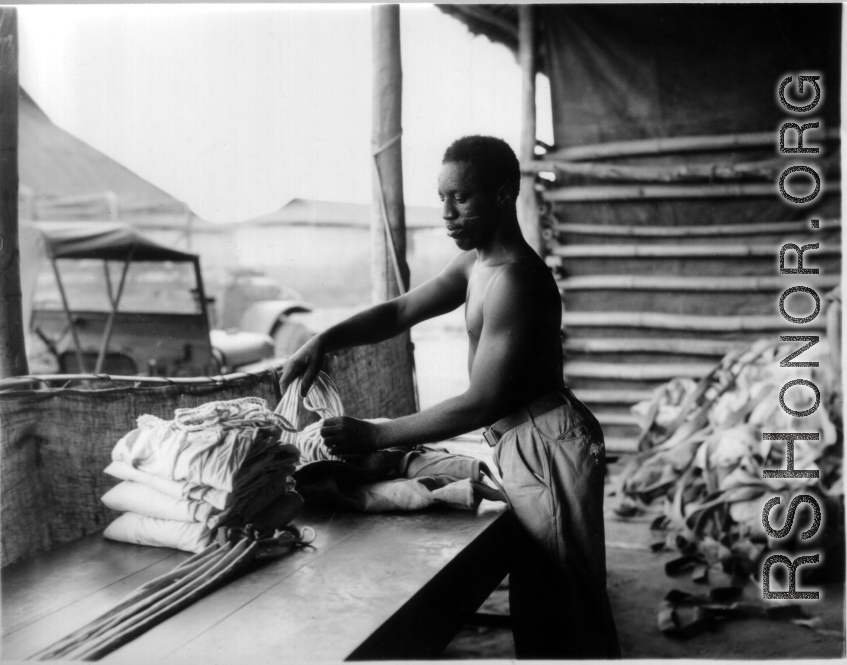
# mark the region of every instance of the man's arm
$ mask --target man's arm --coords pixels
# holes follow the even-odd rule
[[[443,440],[490,424],[519,407],[513,395],[512,378],[524,365],[527,352],[535,342],[538,314],[534,311],[533,282],[523,277],[510,267],[487,294],[483,307],[483,326],[472,368],[470,386],[464,394],[448,399],[425,411],[386,422],[375,424],[348,418],[331,419],[321,431],[327,446],[336,454],[358,454],[370,450],[402,445],[410,445]]]
[[[464,303],[467,285],[467,272],[475,257],[473,252],[465,252],[452,260],[440,274],[404,295],[361,312],[315,336],[289,358],[285,365],[281,382],[283,394],[291,382],[299,376],[303,377],[302,395],[307,393],[320,369],[325,353],[351,347],[382,342],[395,336],[424,320],[452,311]]]

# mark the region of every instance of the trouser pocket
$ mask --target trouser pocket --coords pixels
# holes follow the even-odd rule
[[[517,487],[529,488],[540,485],[545,488],[549,487],[550,477],[549,464],[543,442],[534,427],[528,427],[517,436],[510,432],[503,438],[498,446],[499,454],[497,456],[498,466],[505,483]]]

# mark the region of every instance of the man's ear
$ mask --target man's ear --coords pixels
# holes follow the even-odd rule
[[[503,184],[496,192],[496,202],[499,208],[507,205],[514,200],[507,184]]]

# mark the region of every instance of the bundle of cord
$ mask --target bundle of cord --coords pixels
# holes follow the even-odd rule
[[[289,441],[295,430],[290,421],[269,409],[264,399],[247,397],[228,401],[208,403],[193,409],[177,409],[171,422],[146,414],[137,419],[139,427],[119,440],[112,452],[112,462],[104,472],[123,481],[101,497],[106,506],[123,514],[111,523],[103,533],[107,538],[139,544],[168,547],[194,552],[201,551],[212,542],[215,529],[222,526],[242,526],[249,521],[280,529],[294,516],[302,505],[302,500],[294,490],[291,477],[300,453]]]
[[[243,528],[219,529],[217,542],[213,542],[169,572],[141,585],[106,612],[32,656],[30,660],[90,661],[99,659],[135,638],[228,581],[259,559],[281,556],[296,548],[307,546],[314,541],[316,534],[310,527],[299,529],[290,526],[279,529],[258,528],[252,524]]]

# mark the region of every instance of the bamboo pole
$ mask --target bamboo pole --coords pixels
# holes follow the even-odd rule
[[[739,257],[779,257],[781,245],[757,244],[650,245],[626,244],[606,245],[602,244],[559,245],[550,249],[551,254],[559,257],[576,259],[589,258],[716,258]],[[833,244],[825,244],[815,251],[817,255],[835,255],[841,253],[841,248]]]
[[[239,372],[228,374],[203,377],[174,377],[170,378],[153,376],[134,375],[130,376],[86,373],[45,375],[20,376],[13,378],[0,380],[0,391],[13,389],[40,384],[48,385],[54,382],[68,383],[74,381],[95,381],[119,383],[155,384],[160,386],[179,385],[192,385],[225,384],[232,381],[248,378],[260,378],[270,373],[270,369],[257,372]],[[275,371],[282,369],[282,360],[271,364]],[[49,389],[56,392],[64,389],[54,389]]]
[[[565,148],[549,154],[546,158],[551,160],[580,161],[649,155],[671,154],[689,152],[713,151],[775,147],[775,131],[723,135],[658,138],[605,143]],[[821,133],[824,141],[831,142],[840,141],[840,128],[830,128]]]
[[[708,374],[714,367],[714,363],[695,363],[649,364],[636,363],[632,364],[592,362],[586,361],[565,362],[564,371],[566,377],[623,380],[664,381],[676,378],[700,378]]]
[[[633,404],[651,399],[653,394],[653,390],[617,389],[580,389],[574,392],[576,396],[580,401],[591,404]]]
[[[737,332],[790,331],[797,328],[779,316],[755,315],[722,316],[674,314],[647,312],[570,312],[565,313],[562,328],[577,327],[609,327],[650,328],[672,330],[683,330],[699,332]],[[825,327],[820,316],[808,323],[804,324],[804,329],[821,329]]]
[[[544,191],[541,196],[548,202],[579,202],[604,201],[696,199],[723,198],[773,197],[775,193],[774,183],[725,183],[720,184],[654,185],[614,185],[562,187]],[[840,192],[840,182],[828,182],[820,194]]]
[[[713,356],[723,356],[735,349],[747,346],[745,341],[674,338],[568,338],[563,345],[563,349],[569,353],[650,353]]]
[[[0,302],[0,379],[28,373],[25,343],[20,268],[20,255],[18,225],[18,44],[16,8],[3,6],[0,10],[0,207]]]
[[[602,225],[581,223],[557,222],[552,226],[556,232],[577,235],[613,236],[626,237],[650,237],[659,238],[727,236],[774,234],[789,233],[813,234],[808,219],[800,221],[779,221],[759,223],[707,225],[660,226]],[[841,219],[819,219],[819,230],[824,231],[841,229]]]
[[[372,142],[374,170],[372,216],[372,299],[374,303],[384,302],[405,293],[409,285],[409,270],[406,260],[405,212],[403,194],[401,138],[402,69],[400,55],[400,18],[398,5],[374,5],[372,10],[373,76],[373,91]]]
[[[786,288],[785,277],[777,276],[747,277],[743,276],[721,277],[680,276],[676,275],[584,275],[558,280],[557,285],[565,292],[603,290],[628,290],[674,292],[763,292],[780,291]],[[833,288],[840,283],[840,275],[834,274],[804,276],[805,285],[825,289]]]
[[[605,438],[605,447],[608,459],[610,454],[633,453],[638,453],[638,441],[636,438],[607,436]]]
[[[526,165],[534,160],[534,150],[536,143],[536,109],[535,102],[536,88],[535,84],[536,70],[536,37],[535,16],[536,8],[530,4],[518,5],[519,29],[519,44],[518,57],[522,74],[522,105],[521,128],[520,161]],[[522,175],[518,205],[518,217],[525,241],[541,256],[545,245],[541,236],[541,226],[535,190],[535,173]]]
[[[371,7],[373,60],[372,112],[373,199],[371,217],[372,258],[371,265],[372,287],[372,300],[376,305],[407,293],[410,283],[410,273],[406,258],[406,235],[402,164],[402,77],[399,5],[390,5],[375,5]],[[412,378],[416,411],[420,410],[415,367],[414,348],[408,331],[403,334],[407,349],[407,370]]]
[[[575,176],[614,181],[638,181],[652,183],[729,181],[751,179],[772,181],[780,176],[785,167],[784,159],[774,159],[756,162],[732,164],[697,164],[662,166],[656,165],[628,165],[587,162],[579,163],[546,159],[542,161],[522,162],[521,169],[524,174],[533,175],[543,172],[550,172],[564,176]],[[821,161],[817,169],[819,173],[832,173],[837,171],[840,164],[840,158],[836,156]]]
[[[640,420],[637,416],[627,413],[609,412],[594,410],[593,414],[602,426],[629,426],[640,427]]]

